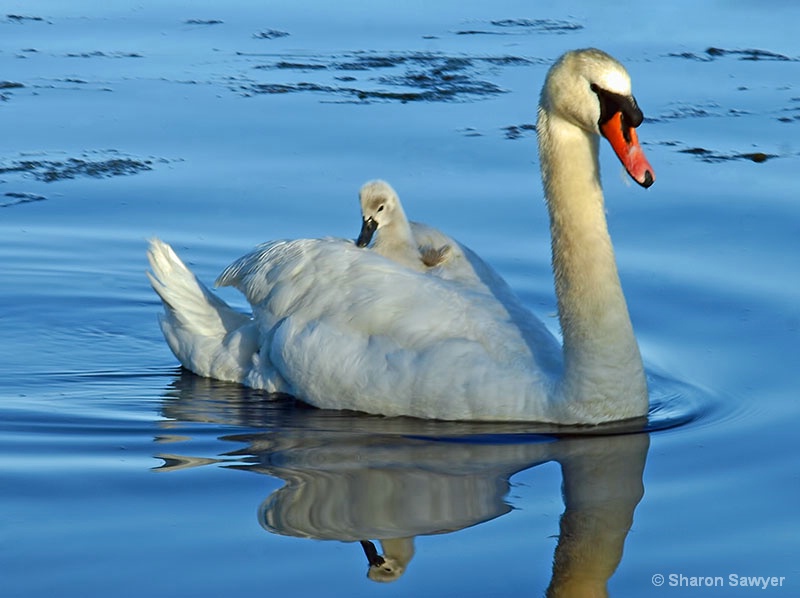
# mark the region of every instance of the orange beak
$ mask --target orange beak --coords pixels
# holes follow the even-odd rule
[[[616,112],[613,116],[600,126],[602,134],[610,143],[614,151],[628,173],[637,183],[646,188],[652,185],[655,180],[655,175],[638,141],[638,137],[635,128],[628,126],[625,122],[622,112]]]

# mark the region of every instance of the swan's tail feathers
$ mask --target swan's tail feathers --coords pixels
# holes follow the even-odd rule
[[[146,272],[151,284],[163,302],[165,311],[160,317],[161,328],[172,351],[184,367],[200,375],[236,382],[242,382],[252,367],[253,359],[258,350],[257,328],[249,316],[236,311],[209,290],[184,264],[169,245],[157,239],[151,239],[148,251],[148,257],[152,271]]]

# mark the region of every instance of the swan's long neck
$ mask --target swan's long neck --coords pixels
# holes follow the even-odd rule
[[[561,390],[564,403],[574,415],[592,417],[595,421],[645,415],[647,408],[647,391],[643,366],[621,287],[605,215],[598,160],[598,137],[540,108],[538,131],[542,175],[551,224],[553,267],[563,341],[564,368]]]

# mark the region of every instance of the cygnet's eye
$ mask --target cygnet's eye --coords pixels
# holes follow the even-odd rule
[[[382,211],[383,211],[385,206],[384,205],[380,205],[378,209],[377,210],[378,213]]]

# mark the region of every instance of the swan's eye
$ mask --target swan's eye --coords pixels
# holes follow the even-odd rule
[[[376,210],[378,213],[383,211],[385,206],[383,205],[382,205]]]

